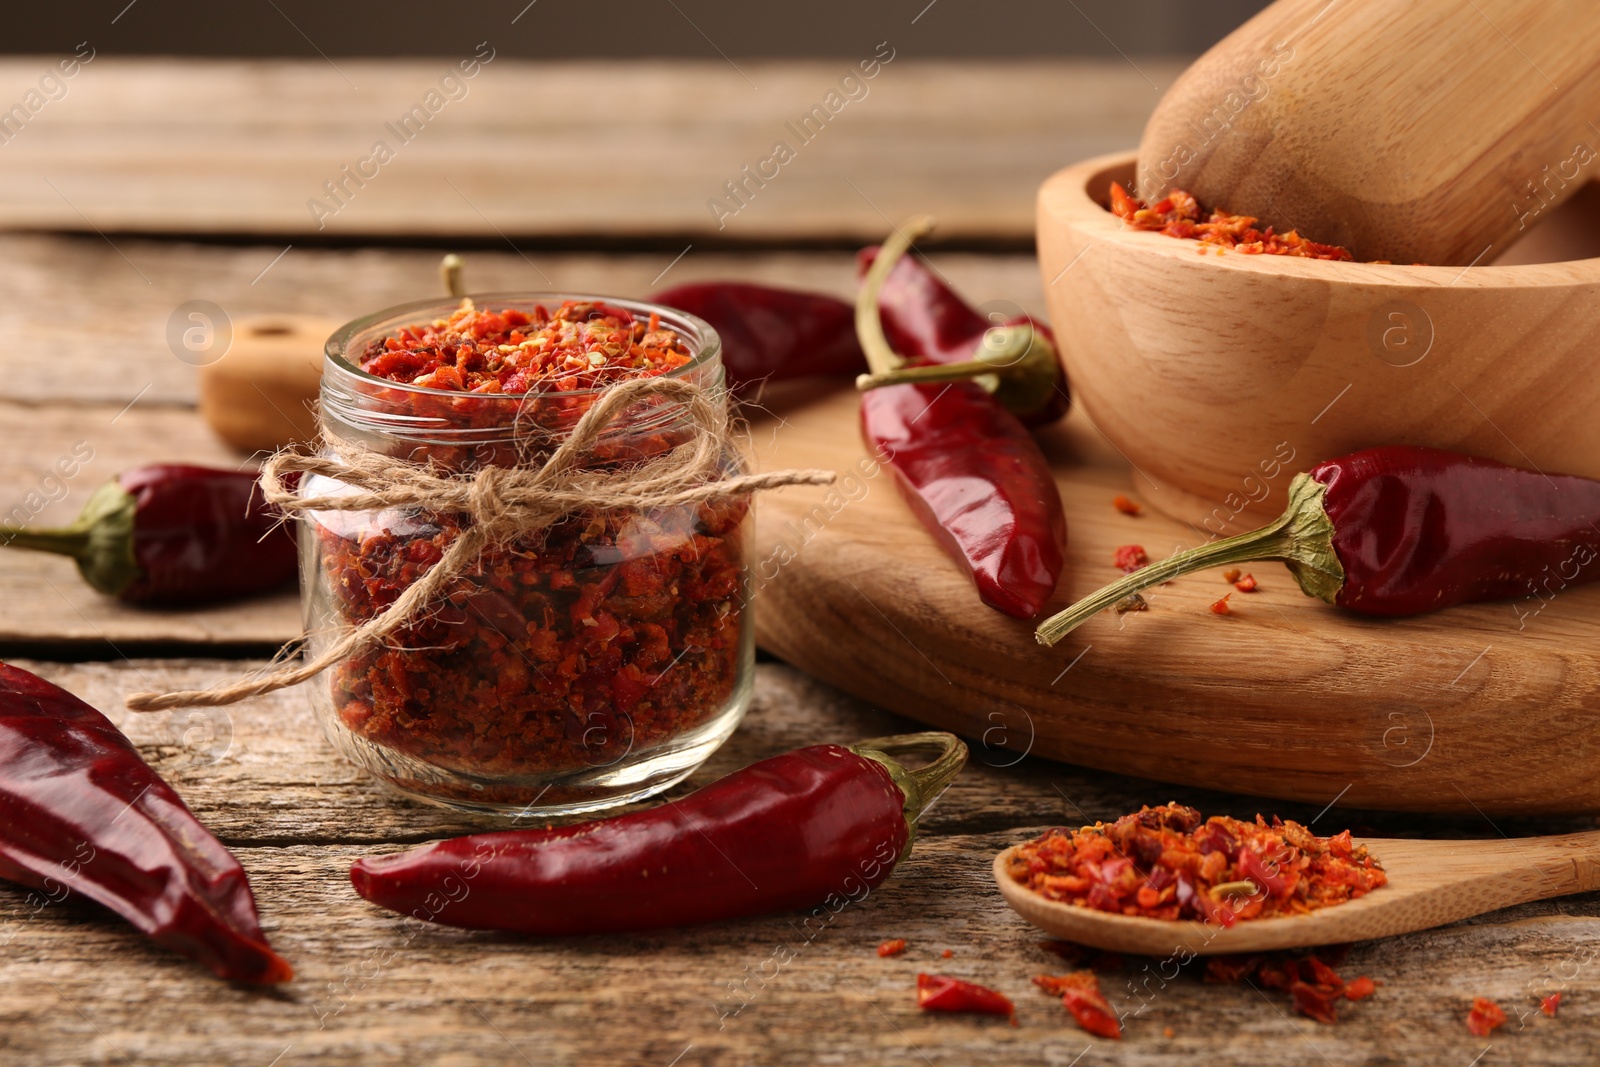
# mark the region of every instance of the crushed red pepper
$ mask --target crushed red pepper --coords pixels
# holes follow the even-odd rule
[[[1296,956],[1286,952],[1234,955],[1220,955],[1207,958],[1203,979],[1207,984],[1236,984],[1254,978],[1263,987],[1288,992],[1296,1012],[1328,1025],[1336,1024],[1338,1004],[1341,1000],[1358,1001],[1373,995],[1380,983],[1365,975],[1347,982],[1340,976],[1329,961],[1316,956]]]
[[[1015,1010],[1013,1003],[1005,995],[980,985],[948,976],[919,973],[917,977],[917,999],[919,1008],[926,1011],[1004,1015],[1014,1018]]]
[[[1503,1025],[1507,1018],[1504,1011],[1492,1001],[1482,997],[1475,997],[1467,1017],[1467,1028],[1474,1036],[1487,1037],[1496,1029]]]
[[[1561,1000],[1562,994],[1558,991],[1547,996],[1541,1000],[1540,1009],[1543,1014],[1549,1017],[1555,1017],[1557,1013]]]
[[[1149,558],[1144,548],[1139,545],[1130,544],[1117,547],[1114,554],[1114,564],[1125,573],[1132,573],[1149,564]]]
[[[1008,876],[1047,899],[1115,913],[1163,919],[1197,919],[1231,926],[1235,921],[1304,913],[1357,898],[1386,883],[1386,875],[1364,847],[1354,845],[1348,831],[1321,839],[1298,823],[1274,818],[1270,824],[1258,814],[1254,824],[1223,816],[1205,817],[1189,806],[1167,804],[1075,830],[1055,828],[1013,850]]]
[[[1242,573],[1239,568],[1229,568],[1223,572],[1223,578],[1225,582],[1232,583],[1238,581]]]
[[[1110,192],[1110,210],[1131,227],[1199,242],[1202,254],[1214,246],[1217,250],[1338,261],[1353,261],[1353,255],[1343,247],[1308,240],[1293,230],[1279,235],[1271,225],[1264,229],[1256,229],[1257,218],[1216,209],[1206,214],[1191,194],[1179,189],[1172,189],[1165,198],[1149,206],[1129,193],[1120,183],[1112,182]]]
[[[564,301],[553,313],[540,304],[530,313],[510,308],[497,311],[478,309],[469,298],[450,316],[404,327],[370,345],[360,360],[361,369],[374,376],[401,383],[456,392],[522,394],[538,389],[568,392],[601,388],[627,378],[658,375],[687,364],[693,357],[677,333],[661,326],[658,315],[643,323],[627,310],[595,302]]]
[[[1122,1036],[1119,1018],[1102,993],[1096,973],[1091,969],[1060,976],[1041,975],[1033,977],[1034,984],[1047,994],[1061,998],[1063,1005],[1073,1016],[1080,1028],[1094,1035],[1118,1040]]]
[[[742,660],[744,497],[649,512],[601,511],[573,515],[528,537],[488,551],[432,610],[388,636],[382,645],[351,656],[330,672],[336,710],[356,737],[454,773],[499,777],[558,774],[602,768],[704,725],[722,711],[734,691]],[[443,391],[417,394],[410,409],[421,416],[476,420],[459,392],[505,393],[534,389],[547,409],[581,413],[586,391],[632,376],[663,374],[693,358],[676,333],[599,303],[567,302],[554,311],[478,311],[467,301],[448,318],[403,327],[370,345],[360,365],[372,375]],[[337,613],[352,626],[381,612],[440,559],[463,530],[463,516],[388,510],[370,515],[323,513],[317,517],[322,560]],[[596,466],[621,466],[658,454],[679,442],[672,430],[635,434],[594,449]],[[421,448],[410,457],[461,470],[523,458],[514,446]],[[492,785],[458,792],[472,801],[522,802],[522,787]],[[481,416],[486,426],[504,418],[503,402]],[[429,780],[423,788],[434,795],[453,788]],[[553,788],[544,802],[562,801],[562,789]]]
[[[1142,511],[1142,506],[1125,495],[1118,495],[1113,498],[1112,505],[1118,511],[1130,516],[1139,516]]]
[[[1247,574],[1233,582],[1234,586],[1236,590],[1243,593],[1256,592],[1259,588],[1257,581],[1252,575]]]
[[[880,943],[877,948],[877,955],[881,958],[886,958],[902,954],[908,945],[905,939],[891,939]]]
[[[1225,595],[1220,599],[1212,603],[1209,608],[1212,613],[1220,615],[1228,615],[1233,612],[1228,602],[1232,594],[1230,593]]]

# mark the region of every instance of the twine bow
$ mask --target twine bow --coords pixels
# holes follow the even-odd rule
[[[628,380],[607,390],[580,418],[569,435],[541,464],[511,467],[485,466],[466,478],[437,467],[403,461],[346,440],[337,440],[338,458],[283,452],[264,463],[260,482],[265,499],[288,516],[317,511],[373,511],[402,507],[466,516],[468,521],[440,559],[383,611],[341,637],[315,658],[212,689],[129,695],[126,706],[140,712],[199,706],[220,706],[298,684],[381,640],[421,615],[453,581],[467,574],[488,549],[524,537],[579,511],[672,508],[787,486],[831,484],[836,474],[819,470],[785,470],[721,477],[728,432],[727,415],[702,388],[681,379],[654,377]],[[691,431],[686,442],[637,466],[600,471],[582,465],[608,426],[632,406],[649,397],[681,402]],[[325,476],[343,484],[341,492],[318,496],[302,495],[283,479],[290,472]]]

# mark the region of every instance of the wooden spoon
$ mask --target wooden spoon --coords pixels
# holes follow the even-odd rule
[[[1500,840],[1464,840],[1358,839],[1383,866],[1390,882],[1358,899],[1297,916],[1243,920],[1228,928],[1196,921],[1170,921],[1121,915],[1049,900],[1015,882],[1006,871],[1014,847],[998,854],[992,869],[1005,900],[1030,923],[1056,937],[1111,951],[1160,956],[1186,951],[1196,955],[1240,953],[1358,941],[1426,929],[1512,905],[1600,888],[1600,830],[1566,835]]]
[[[1382,0],[1278,0],[1202,56],[1170,87],[1146,126],[1139,152],[1138,190],[1149,201],[1175,186],[1195,194],[1202,205],[1247,214],[1314,240],[1345,245],[1360,259],[1443,265],[1486,262],[1598,173],[1600,99],[1600,5],[1590,0],[1440,0],[1403,4]]]

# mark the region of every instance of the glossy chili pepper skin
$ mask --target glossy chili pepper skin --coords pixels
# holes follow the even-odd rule
[[[202,963],[223,979],[258,984],[282,982],[292,977],[292,968],[265,943],[245,872],[231,853],[195,819],[178,796],[144,761],[122,733],[98,711],[58,687],[18,668],[0,663],[0,877],[29,886],[52,902],[73,894],[108,907],[162,945]]]
[[[73,525],[58,529],[0,528],[0,543],[73,556],[85,580],[98,591],[136,605],[185,606],[244,598],[282,587],[297,575],[298,559],[292,529],[265,503],[253,473],[175,464],[158,464],[128,470],[97,490]]]
[[[1554,594],[1565,587],[1600,579],[1600,481],[1520,469],[1489,460],[1417,446],[1367,449],[1317,466],[1309,476],[1326,487],[1321,505],[1333,525],[1333,547],[1344,570],[1344,582],[1334,601],[1339,605],[1369,615],[1410,616],[1470,602]]]
[[[909,256],[897,260],[878,297],[879,317],[891,348],[913,364],[948,364],[973,360],[990,328],[1029,323],[1053,346],[1054,338],[1048,326],[1022,314],[992,320],[977,311],[949,287],[921,261]],[[1070,395],[1063,375],[1048,405],[1021,418],[1029,426],[1047,425],[1059,420],[1070,408]],[[879,253],[877,246],[862,249],[857,256],[857,277],[864,277]]]
[[[457,838],[390,855],[358,859],[350,874],[357,893],[383,908],[448,925],[556,936],[643,930],[707,922],[808,907],[833,899],[858,900],[888,876],[910,841],[903,793],[883,764],[832,744],[814,746],[758,762],[674,802],[621,817],[548,830],[505,831]]]
[[[659,292],[650,301],[677,308],[704,319],[717,331],[722,343],[722,359],[729,386],[737,394],[764,382],[819,376],[849,376],[864,371],[867,365],[854,330],[853,308],[848,303],[827,295],[739,282],[690,283]]]
[[[1047,462],[1027,429],[980,387],[971,383],[892,385],[862,393],[861,430],[869,451],[888,466],[902,495],[923,523],[970,573],[983,602],[1010,616],[1028,620],[1039,614],[1053,593],[1063,564],[1066,524],[1059,493]]]

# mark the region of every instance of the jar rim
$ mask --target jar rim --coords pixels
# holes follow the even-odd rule
[[[519,304],[558,306],[566,302],[600,303],[621,308],[641,318],[660,315],[663,322],[682,336],[693,353],[689,362],[661,373],[662,378],[690,376],[721,358],[721,338],[708,322],[680,309],[644,301],[593,294],[544,291],[497,291],[406,302],[351,320],[332,333],[324,345],[324,377],[330,369],[385,389],[435,397],[477,396],[513,399],[549,396],[591,397],[606,391],[610,386],[581,389],[556,389],[537,387],[522,393],[477,394],[399,382],[368,373],[346,355],[353,339],[389,323],[396,329],[411,323],[407,320],[438,318],[458,310],[463,299],[479,307]]]

